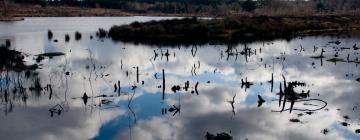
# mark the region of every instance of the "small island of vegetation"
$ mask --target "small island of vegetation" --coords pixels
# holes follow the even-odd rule
[[[329,34],[350,33],[360,30],[360,18],[356,17],[333,16],[287,17],[274,17],[260,16],[258,17],[231,17],[216,19],[187,18],[145,22],[143,23],[135,22],[128,25],[113,26],[108,32],[108,37],[109,37],[116,41],[130,42],[139,43],[159,45],[172,45],[181,44],[185,45],[211,43],[220,44],[229,43],[248,42],[260,40],[267,40],[280,38],[285,39],[290,39],[297,36]],[[102,31],[103,35],[106,31]]]

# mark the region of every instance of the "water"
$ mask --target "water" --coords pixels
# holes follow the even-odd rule
[[[233,45],[217,45],[162,47],[118,42],[114,42],[109,39],[98,39],[95,34],[98,28],[109,28],[115,24],[123,24],[135,21],[143,21],[164,19],[167,17],[137,17],[103,18],[84,17],[80,18],[27,18],[23,21],[10,23],[0,23],[0,44],[5,44],[7,38],[11,43],[10,50],[21,52],[24,57],[25,65],[29,66],[35,64],[42,69],[29,70],[30,76],[26,77],[27,70],[15,73],[17,67],[6,66],[1,72],[1,92],[0,135],[1,139],[73,139],[134,139],[193,140],[206,139],[207,132],[214,137],[218,134],[229,135],[235,140],[250,139],[359,139],[360,120],[359,69],[359,40],[358,36],[316,37],[296,38],[290,41],[280,40]],[[46,56],[38,63],[39,54],[61,52],[66,55],[50,57]],[[279,102],[280,84],[287,97],[283,111],[283,99]],[[74,39],[74,31],[80,31],[83,37],[78,41]],[[54,36],[49,40],[47,36],[47,29],[52,29]],[[65,43],[65,34],[70,34],[70,41]],[[322,48],[325,52],[321,56]],[[291,109],[291,102],[295,103]],[[286,79],[286,88],[283,86]]]

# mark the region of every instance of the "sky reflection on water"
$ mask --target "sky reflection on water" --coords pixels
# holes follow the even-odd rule
[[[359,135],[355,133],[359,127],[359,84],[357,80],[360,76],[358,64],[359,51],[353,46],[359,42],[359,37],[313,37],[297,38],[290,41],[279,40],[246,44],[240,44],[235,46],[217,45],[166,47],[147,46],[113,42],[109,39],[98,39],[95,34],[98,27],[108,28],[113,24],[128,23],[135,20],[161,19],[153,17],[127,17],[125,18],[80,18],[78,24],[60,23],[56,27],[50,23],[62,21],[59,19],[37,18],[9,25],[1,24],[0,45],[8,38],[11,42],[11,49],[21,52],[25,55],[26,65],[37,64],[42,68],[35,71],[38,75],[28,79],[21,73],[10,71],[10,80],[6,80],[6,72],[1,70],[1,90],[2,94],[0,120],[0,136],[6,139],[118,139],[150,140],[154,139],[193,140],[204,139],[207,132],[214,134],[225,132],[235,139],[325,139],[359,139]],[[293,87],[298,94],[310,90],[308,99],[319,99],[327,103],[324,109],[315,110],[325,105],[321,102],[313,101],[294,102],[293,112],[286,111],[278,112],[283,107],[278,104],[280,88],[284,83],[283,75],[287,82],[297,81],[306,85]],[[41,86],[52,85],[52,96],[48,90],[42,90],[37,93],[28,89],[34,84],[36,78],[40,79]],[[10,93],[9,101],[5,102],[4,90],[12,91],[20,83],[27,91],[23,94]],[[46,57],[40,63],[36,63],[37,54],[61,52],[66,54],[50,58]],[[63,109],[59,115],[55,113],[51,116],[49,109],[58,104]],[[73,38],[76,30],[82,31],[82,39],[77,41]],[[52,29],[54,34],[51,40],[47,40],[47,29]],[[163,101],[163,82],[162,69],[165,73],[165,97]],[[34,29],[29,29],[41,21],[48,23]],[[323,59],[315,57],[320,55],[321,49],[325,50]],[[265,100],[259,108],[258,95]],[[65,34],[70,34],[70,42],[65,42]],[[180,90],[175,93],[172,89],[178,85]],[[89,97],[84,105],[84,92]],[[91,26],[81,27],[92,20]],[[300,111],[296,109],[305,109],[317,111]],[[188,91],[185,91],[187,81],[189,81]],[[286,108],[290,108],[290,102],[286,102]],[[26,103],[22,99],[26,93]],[[10,81],[8,87],[5,81]],[[270,83],[273,75],[273,84]]]

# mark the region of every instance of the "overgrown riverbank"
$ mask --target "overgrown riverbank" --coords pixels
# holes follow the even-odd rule
[[[325,16],[301,17],[263,17],[236,17],[220,19],[203,19],[191,18],[156,21],[152,21],[143,23],[135,22],[129,25],[113,26],[108,32],[107,36],[116,41],[130,42],[159,45],[172,45],[183,44],[187,45],[194,44],[215,43],[220,44],[227,43],[248,42],[260,40],[268,40],[280,38],[285,39],[290,39],[297,36],[313,35],[339,33],[348,33],[355,32],[360,30],[360,17]]]

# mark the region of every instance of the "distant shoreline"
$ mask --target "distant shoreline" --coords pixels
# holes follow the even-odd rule
[[[65,6],[50,6],[42,7],[39,5],[31,5],[19,4],[11,9],[10,13],[11,17],[23,18],[24,17],[114,17],[137,16],[157,16],[180,17],[237,17],[257,17],[261,16],[278,17],[308,17],[310,16],[315,17],[338,16],[355,17],[359,17],[360,13],[350,13],[352,12],[346,13],[319,13],[311,15],[269,15],[261,15],[244,12],[240,13],[234,13],[223,15],[225,14],[213,13],[172,13],[150,12],[141,13],[137,12],[129,12],[118,9],[100,8],[77,7]],[[9,18],[0,17],[0,21],[4,20]]]
[[[38,5],[17,5],[16,7],[11,10],[11,17],[23,18],[24,17],[114,17],[137,16],[161,16],[184,17],[191,17],[195,16],[199,17],[206,16],[210,16],[209,14],[189,13],[156,13],[152,12],[146,13],[138,13],[126,12],[118,9],[96,8],[73,7],[65,6],[52,6],[42,7]],[[7,18],[5,18],[0,16],[0,21]]]

